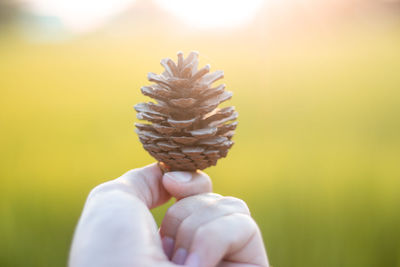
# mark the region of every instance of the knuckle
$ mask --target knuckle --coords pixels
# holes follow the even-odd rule
[[[246,213],[244,214],[250,215],[250,212],[248,206],[245,201],[241,200],[241,199],[229,196],[228,196],[221,199],[221,203],[228,206],[232,206],[236,208],[241,212]]]
[[[219,194],[215,193],[207,193],[205,194],[204,195],[211,198],[221,198],[223,197]]]
[[[192,235],[195,230],[192,224],[187,223],[187,221],[183,221],[180,226],[179,228],[179,232],[185,235],[185,236],[190,235]]]
[[[106,194],[112,192],[121,192],[131,194],[135,194],[135,193],[131,188],[127,187],[124,183],[117,179],[109,181],[98,185],[91,190],[88,196],[88,199],[92,199],[92,198]]]
[[[138,171],[140,169],[132,169],[126,172],[120,177],[118,177],[124,179],[128,179],[128,180],[133,178],[133,177],[137,176],[141,178],[144,176],[142,172]]]
[[[179,209],[178,205],[177,204],[170,206],[167,210],[165,216],[166,217],[177,217],[177,216]]]
[[[201,203],[208,203],[211,201],[218,199],[220,199],[222,196],[218,194],[214,193],[203,193],[201,194],[193,195],[186,198],[180,200],[178,203],[186,204],[186,206],[188,206],[187,204],[196,202]]]
[[[251,230],[253,232],[257,230],[258,228],[258,226],[254,219],[250,216],[249,216],[242,214],[236,214],[237,217],[241,220],[242,220],[243,224],[245,225],[247,229]]]
[[[89,196],[90,197],[92,197],[104,192],[107,192],[115,189],[116,187],[117,186],[115,181],[109,181],[104,183],[103,183],[96,186],[90,191]]]
[[[194,197],[199,201],[200,201],[207,203],[215,201],[213,200],[218,200],[222,198],[223,197],[219,194],[210,192],[208,193],[204,193],[193,196]]]

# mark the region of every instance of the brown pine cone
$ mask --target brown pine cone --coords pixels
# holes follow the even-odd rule
[[[215,87],[211,87],[212,83],[224,77],[223,71],[209,72],[211,66],[207,65],[198,70],[198,52],[191,52],[185,60],[182,52],[178,52],[178,60],[177,64],[168,58],[161,60],[161,64],[166,70],[160,75],[153,73],[148,73],[148,80],[154,84],[140,88],[143,94],[156,100],[156,102],[140,103],[134,107],[137,112],[137,119],[146,120],[151,124],[136,123],[136,131],[144,148],[168,170],[194,171],[198,169],[202,170],[212,165],[216,165],[218,159],[226,156],[233,144],[232,137],[238,122],[231,122],[237,119],[238,114],[233,107],[217,108],[219,104],[231,98],[233,93],[226,91],[224,83]]]

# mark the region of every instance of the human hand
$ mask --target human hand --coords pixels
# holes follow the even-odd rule
[[[151,266],[172,267],[177,265],[170,263],[163,251],[161,241],[156,224],[150,211],[153,208],[165,203],[173,196],[179,199],[188,196],[211,191],[211,182],[208,176],[203,173],[190,173],[174,172],[174,175],[164,175],[156,163],[143,168],[132,170],[118,178],[95,187],[90,193],[86,202],[80,219],[76,229],[71,249],[69,263],[69,267],[114,267]]]
[[[177,267],[178,265],[170,261],[163,249],[168,250],[171,245],[170,239],[166,238],[161,241],[156,224],[149,210],[165,203],[172,197],[179,199],[211,191],[211,182],[208,176],[201,172],[192,173],[184,172],[171,172],[163,175],[156,163],[143,168],[133,170],[114,180],[98,186],[90,193],[85,205],[83,212],[77,227],[71,249],[69,267],[114,266],[118,267],[145,266]],[[190,202],[178,202],[173,206],[182,205],[177,203],[192,203]],[[190,259],[197,256],[189,256],[188,260],[190,265]],[[224,239],[216,241],[225,244]],[[163,222],[164,227],[170,224]],[[170,213],[176,208],[170,208]],[[180,239],[177,235],[177,244]],[[180,260],[175,257],[173,261]]]

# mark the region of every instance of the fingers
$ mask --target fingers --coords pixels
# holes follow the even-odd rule
[[[224,197],[219,199],[210,205],[205,206],[200,209],[195,210],[192,214],[182,220],[182,221],[178,228],[175,238],[176,238],[175,245],[176,248],[184,248],[189,249],[194,237],[193,233],[196,233],[202,226],[215,220],[222,217],[237,213],[241,213],[249,216],[249,211],[246,204],[241,200],[231,197]]]
[[[193,172],[169,172],[164,174],[156,163],[154,163],[147,166],[129,171],[120,177],[112,181],[103,184],[97,187],[92,191],[91,195],[94,195],[98,192],[108,191],[116,189],[122,190],[134,195],[144,202],[149,209],[151,209],[163,204],[169,200],[172,195],[179,200],[186,197],[207,192],[211,192],[212,188],[211,180],[208,175],[201,171]]]
[[[258,232],[257,224],[247,215],[237,213],[226,216],[220,217],[198,228],[194,235],[193,241],[189,250],[189,256],[185,264],[192,266],[200,266],[209,267],[218,265],[223,259],[227,262],[239,262],[243,264],[252,264],[256,266],[265,266],[266,258],[261,260],[260,256],[265,254],[261,248],[263,248]],[[247,250],[238,257],[236,254],[241,252],[241,250]]]
[[[165,203],[173,196],[179,200],[180,199],[190,196],[203,193],[211,192],[212,188],[211,180],[208,175],[201,171],[193,172],[169,172],[164,174],[156,163],[154,163],[147,166],[129,171],[117,179],[107,182],[96,187],[91,193],[89,197],[90,198],[100,192],[115,190],[116,189],[124,191],[134,195],[145,203],[149,209],[156,207]]]
[[[253,220],[249,215],[249,211],[246,204],[241,200],[231,197],[225,197],[215,194],[204,194],[186,198],[178,202],[169,209],[162,223],[160,230],[161,235],[170,241],[170,245],[167,254],[172,261],[178,264],[183,264],[185,260],[194,266],[216,266],[224,258],[226,264],[231,264],[228,260],[235,261],[252,264],[266,263],[266,257],[261,236],[257,226]]]
[[[163,174],[161,170],[156,163],[154,163],[147,166],[129,171],[113,181],[132,190],[136,197],[143,201],[149,209],[154,208],[158,206],[163,204],[169,200],[171,196],[165,189],[162,185],[162,180]]]
[[[168,172],[164,174],[162,181],[165,188],[171,196],[173,196],[179,200],[186,197],[199,194],[211,192],[212,190],[212,184],[210,179],[208,175],[201,171],[191,172],[176,171],[174,172]]]
[[[173,242],[172,251],[166,254],[171,256],[175,246],[175,238],[177,234],[179,227],[183,220],[190,216],[194,211],[199,210],[206,206],[212,205],[216,201],[222,198],[222,196],[217,194],[211,193],[206,194],[198,195],[183,199],[179,201],[169,208],[166,213],[160,227],[160,233],[162,237],[166,237],[170,239],[173,237]]]

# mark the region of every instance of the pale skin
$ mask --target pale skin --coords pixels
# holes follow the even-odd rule
[[[149,266],[172,267],[184,266],[197,267],[269,267],[268,260],[259,228],[250,215],[247,205],[241,200],[212,193],[211,179],[203,172],[169,172],[164,174],[155,163],[142,168],[131,170],[115,180],[96,186],[89,195],[74,235],[70,254],[69,267],[145,267]],[[178,201],[169,208],[162,222],[160,229],[158,229],[150,210],[167,202],[172,196]]]

